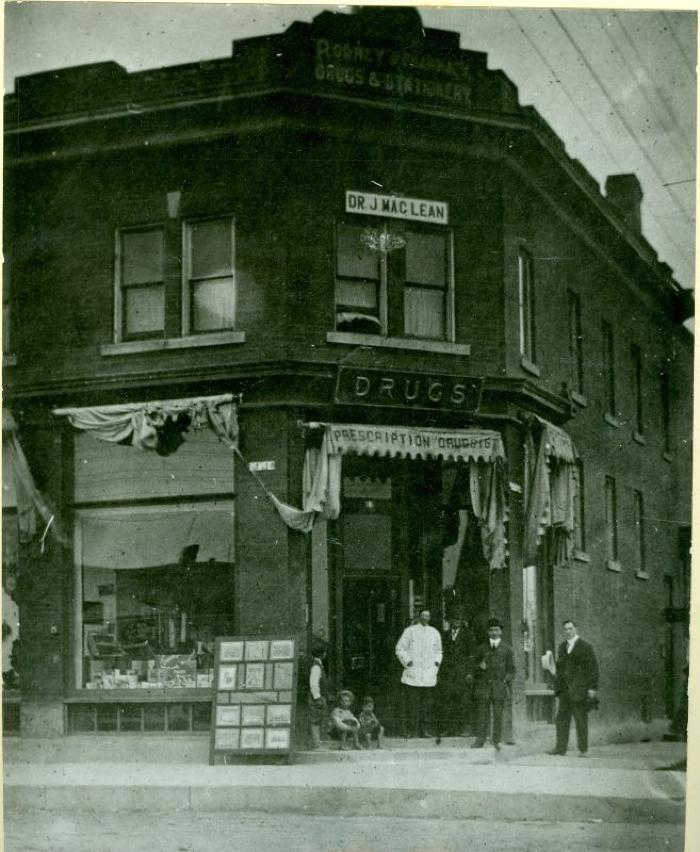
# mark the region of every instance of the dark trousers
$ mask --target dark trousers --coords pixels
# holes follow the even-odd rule
[[[404,699],[404,736],[422,736],[433,723],[433,697],[434,687],[418,687],[402,684]]]
[[[586,700],[574,702],[564,693],[560,693],[558,697],[558,710],[556,720],[556,751],[567,752],[571,719],[573,715],[575,723],[579,751],[588,752],[588,713]]]
[[[463,733],[467,724],[468,694],[466,686],[460,681],[451,679],[438,685],[436,692],[436,700],[438,707],[437,715],[438,721],[438,733],[457,736]]]
[[[478,742],[483,742],[487,739],[489,731],[489,723],[492,715],[493,722],[492,741],[494,745],[502,743],[502,734],[504,705],[505,703],[503,698],[495,698],[489,695],[478,695],[476,700],[477,706],[477,716],[476,737]]]

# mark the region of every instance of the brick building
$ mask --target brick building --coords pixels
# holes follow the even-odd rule
[[[399,7],[322,15],[277,35],[234,42],[231,58],[130,74],[112,61],[19,78],[5,101],[5,392],[32,473],[64,536],[18,540],[11,484],[4,492],[6,600],[21,613],[21,649],[6,674],[6,722],[27,734],[208,729],[211,694],[209,644],[214,635],[271,632],[328,638],[331,682],[375,692],[390,730],[397,730],[395,641],[417,606],[430,606],[434,623],[460,607],[480,630],[488,614],[500,614],[516,653],[515,720],[542,724],[552,717],[551,679],[539,663],[541,654],[556,647],[561,619],[571,616],[598,650],[602,668],[600,721],[615,725],[672,717],[679,700],[686,649],[689,562],[692,337],[683,327],[691,302],[640,232],[641,187],[632,175],[610,176],[604,193],[532,108],[519,106],[515,84],[487,66],[486,54],[460,49],[458,34],[422,28],[417,11]]]

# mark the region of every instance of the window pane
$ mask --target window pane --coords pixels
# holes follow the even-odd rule
[[[234,324],[235,298],[233,282],[230,278],[192,282],[192,331],[198,332],[232,328]]]
[[[446,287],[446,273],[445,240],[443,236],[427,233],[409,233],[407,237],[406,250],[406,281],[415,284],[422,284],[442,287]]]
[[[78,516],[82,578],[82,681],[77,685],[93,689],[137,689],[146,684],[152,689],[173,689],[211,686],[213,637],[233,633],[233,504],[226,502],[190,505],[192,510],[168,511],[162,508],[89,511]]]
[[[144,731],[163,731],[165,728],[165,705],[153,704],[143,704],[144,726]]]
[[[360,281],[338,280],[336,283],[336,304],[348,307],[366,308],[376,312],[378,304],[377,295],[377,283],[369,281]]]
[[[378,255],[361,242],[361,237],[365,227],[352,225],[338,225],[337,232],[337,275],[355,278],[363,278],[377,280],[379,276],[379,262]]]
[[[141,731],[141,725],[142,706],[137,704],[121,705],[118,710],[119,714],[119,727],[120,731]]]
[[[122,233],[122,284],[127,285],[143,283],[161,282],[163,278],[163,234],[161,230]]]
[[[218,220],[194,223],[190,224],[191,246],[191,261],[190,274],[192,278],[217,277],[231,276],[232,272],[232,224],[229,218]]]
[[[189,705],[181,704],[173,704],[167,706],[168,722],[168,731],[186,731],[190,729],[189,716]]]
[[[145,334],[162,332],[164,328],[164,290],[161,284],[151,287],[127,288],[124,293],[125,334],[130,335]]]
[[[444,291],[406,286],[404,293],[404,309],[405,313],[404,326],[404,334],[412,336],[437,339],[446,338],[445,323],[445,296]]]

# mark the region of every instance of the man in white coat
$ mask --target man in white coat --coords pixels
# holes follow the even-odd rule
[[[409,737],[413,736],[426,737],[432,736],[426,726],[433,723],[432,712],[432,698],[442,657],[442,643],[440,633],[429,624],[431,615],[430,610],[422,610],[419,615],[419,622],[411,625],[404,630],[396,645],[396,654],[403,667],[401,682],[404,695],[404,736]]]

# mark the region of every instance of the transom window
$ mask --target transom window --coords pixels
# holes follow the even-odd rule
[[[115,341],[180,336],[234,329],[235,319],[234,229],[233,217],[228,216],[183,222],[180,231],[161,225],[121,230],[117,232],[116,245]],[[178,302],[180,306],[179,314],[174,312]]]
[[[340,331],[384,335],[398,335],[435,340],[454,340],[452,248],[452,234],[449,230],[391,221],[378,225],[352,221],[338,223],[336,227],[336,273],[335,286],[336,330]]]

